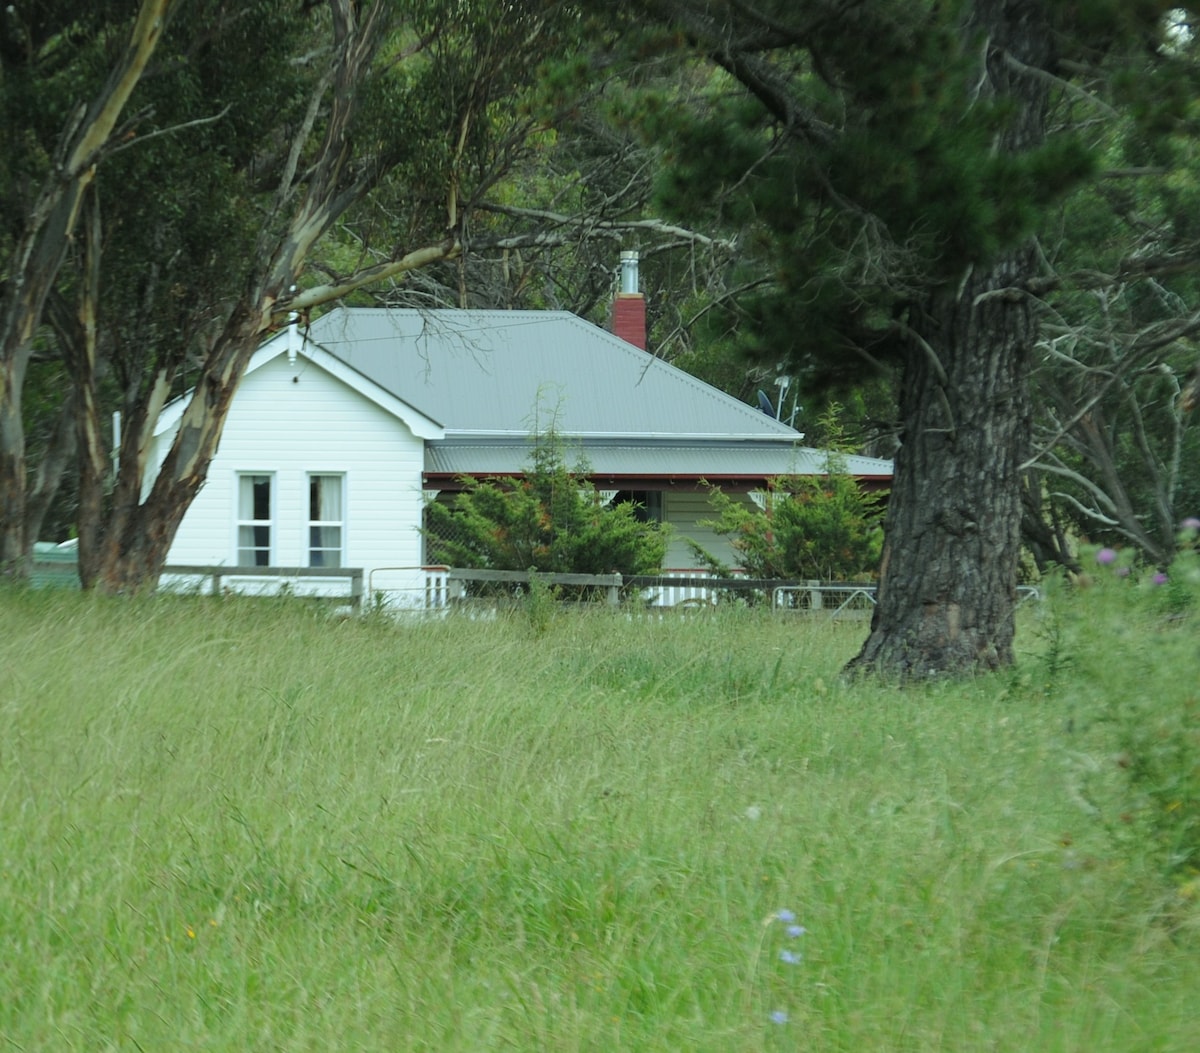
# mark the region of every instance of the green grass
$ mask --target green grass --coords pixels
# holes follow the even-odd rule
[[[907,689],[841,682],[837,672],[861,641],[862,624],[779,620],[753,612],[657,621],[602,614],[414,624],[328,620],[299,604],[176,599],[122,604],[79,595],[0,593],[0,1037],[18,1050],[744,1051],[1193,1050],[1200,1047],[1200,956],[1192,901],[1123,810],[1136,807],[1113,760],[1122,732],[1113,707],[1126,697],[1196,697],[1196,624],[1100,590],[1078,597],[1055,595],[1022,626],[1022,665],[1011,675]],[[791,940],[774,914],[792,909],[809,932]],[[786,949],[804,952],[800,965],[779,961]]]

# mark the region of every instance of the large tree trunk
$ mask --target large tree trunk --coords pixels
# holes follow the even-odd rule
[[[86,561],[81,528],[81,571],[85,587],[96,587],[115,594],[133,594],[155,587],[181,520],[207,478],[208,468],[218,447],[231,402],[261,337],[263,323],[259,305],[274,300],[272,293],[264,292],[257,296],[247,296],[236,310],[214,348],[183,413],[179,429],[147,495],[141,500],[140,482],[145,476],[151,436],[165,384],[156,385],[147,400],[158,404],[133,420],[123,440],[118,480],[106,529],[92,531]]]
[[[1022,467],[1032,426],[1029,381],[1038,326],[1032,299],[1024,290],[1037,265],[1033,247],[1025,244],[967,272],[958,285],[931,294],[904,332],[907,348],[900,406],[903,431],[889,503],[877,606],[867,642],[848,668],[852,671],[871,670],[905,679],[972,673],[1012,664],[1022,502]],[[976,0],[969,30],[987,40],[985,92],[1012,100],[1013,115],[996,148],[1017,153],[1042,144],[1049,87],[1043,73],[1050,65],[1050,34],[1041,0]]]
[[[1030,252],[1021,250],[966,282],[961,296],[948,295],[932,306],[930,340],[913,334],[902,390],[901,411],[905,427],[888,508],[885,551],[870,636],[850,668],[867,668],[908,679],[997,668],[1012,663],[1022,501],[1021,467],[1032,422],[1028,380],[1035,325],[1027,298],[1003,291],[1018,283],[1032,264]]]

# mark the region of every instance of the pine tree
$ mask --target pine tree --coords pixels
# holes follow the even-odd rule
[[[1032,418],[1029,381],[1039,330],[1038,280],[1044,275],[1034,235],[1050,210],[1093,175],[1098,161],[1093,145],[1071,126],[1050,123],[1051,106],[1061,99],[1090,101],[1097,82],[1072,83],[1076,69],[1090,69],[1154,47],[1167,3],[1039,0],[887,0],[735,3],[694,0],[632,0],[624,9],[643,27],[639,45],[716,69],[705,107],[646,106],[642,118],[665,148],[661,200],[684,214],[703,211],[741,231],[748,267],[770,276],[727,322],[750,351],[780,361],[810,386],[855,385],[871,374],[897,377],[899,436],[876,609],[870,636],[850,668],[906,678],[992,670],[1012,663],[1023,482]]]

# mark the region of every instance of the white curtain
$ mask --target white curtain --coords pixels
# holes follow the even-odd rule
[[[270,475],[240,475],[239,480],[239,519],[245,522],[257,521],[264,522],[270,520]]]
[[[310,477],[310,566],[341,567],[342,547],[343,495],[343,477],[335,475],[315,475]]]
[[[271,537],[271,475],[239,475],[238,486],[238,566],[264,566],[270,563]]]
[[[343,518],[343,496],[342,477],[333,475],[317,475],[311,477],[310,500],[310,519],[316,522],[340,524]]]

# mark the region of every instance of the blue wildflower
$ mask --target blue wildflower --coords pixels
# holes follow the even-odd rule
[[[782,909],[777,912],[776,917],[779,921],[786,923],[795,922],[796,916],[792,910]]]
[[[797,938],[806,934],[807,930],[803,925],[797,924],[791,924],[787,926],[786,931],[787,935],[792,938]]]
[[[788,1023],[788,1015],[786,1011],[782,1010],[776,1010],[771,1012],[770,1016],[770,1020],[777,1025],[782,1025]]]
[[[802,954],[785,949],[780,952],[779,957],[782,962],[793,965],[801,963],[803,957]]]

